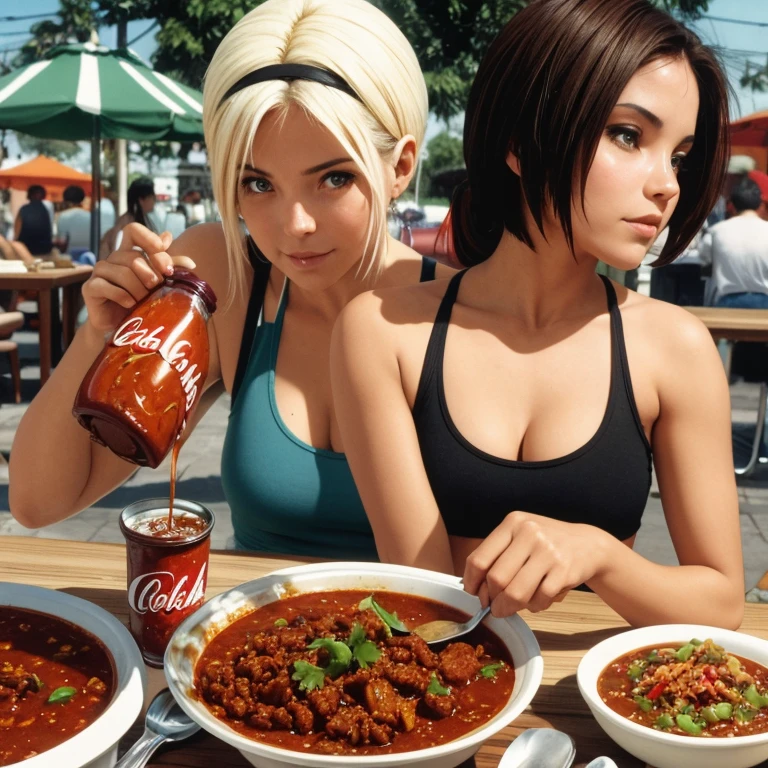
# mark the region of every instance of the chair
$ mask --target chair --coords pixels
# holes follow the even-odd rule
[[[750,436],[751,428],[742,429],[742,425],[735,425],[732,432],[733,442],[733,449],[735,472],[737,476],[747,476],[751,474],[759,463],[765,432],[766,408],[768,397],[768,383],[760,382],[754,430]]]
[[[0,353],[8,353],[10,360],[10,364],[14,390],[15,401],[17,404],[21,402],[21,387],[20,366],[18,350],[18,345],[10,338],[14,332],[20,328],[24,322],[24,316],[22,312],[18,311],[0,312]]]

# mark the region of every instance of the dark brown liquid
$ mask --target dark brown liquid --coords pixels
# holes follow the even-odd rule
[[[173,529],[173,508],[175,496],[175,491],[177,468],[177,462],[181,444],[180,439],[177,437],[172,453],[170,486],[169,507],[169,512],[167,525],[169,531]]]
[[[202,533],[206,530],[207,524],[204,519],[196,515],[182,513],[173,518],[162,515],[143,520],[137,524],[131,526],[137,533],[154,538],[170,540],[182,540],[195,537]]]

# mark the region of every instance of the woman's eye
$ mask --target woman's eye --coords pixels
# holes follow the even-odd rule
[[[262,194],[268,192],[272,189],[272,185],[267,179],[250,177],[251,178],[245,178],[241,181],[241,185],[247,193]]]
[[[622,127],[609,128],[609,134],[612,140],[618,145],[625,148],[634,148],[638,146],[639,135],[638,131]]]
[[[321,182],[324,187],[332,189],[338,189],[342,188],[354,180],[354,174],[346,172],[333,172],[326,175]]]
[[[686,155],[676,155],[671,158],[671,163],[672,167],[675,172],[679,172],[683,168]]]

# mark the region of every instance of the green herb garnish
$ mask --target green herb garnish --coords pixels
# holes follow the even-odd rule
[[[352,658],[352,652],[347,644],[330,638],[317,638],[306,647],[311,650],[323,649],[328,652],[330,659],[329,664],[323,668],[324,674],[332,678],[336,677],[348,669]]]
[[[352,652],[352,656],[358,663],[361,668],[368,668],[369,664],[375,663],[380,657],[381,653],[375,644],[367,639],[364,629],[360,623],[355,622],[347,642]]]
[[[450,688],[447,688],[441,685],[437,677],[435,672],[432,672],[429,684],[426,692],[442,696],[451,694]]]
[[[280,627],[280,628],[289,626],[288,625],[288,621],[286,619],[282,618],[278,618],[274,623],[275,628],[276,627]]]
[[[390,613],[380,606],[372,595],[361,601],[358,607],[359,610],[366,610],[370,609],[374,611],[384,623],[387,635],[391,637],[391,629],[395,629],[399,631],[405,632],[409,631],[399,618],[396,613]]]
[[[299,661],[294,662],[294,673],[291,678],[300,682],[299,689],[310,691],[316,688],[322,688],[324,684],[325,674],[323,669],[305,661]]]
[[[65,703],[71,700],[77,692],[75,688],[71,687],[59,687],[52,692],[48,698],[47,703]]]
[[[490,679],[495,678],[497,671],[501,669],[505,666],[503,662],[494,662],[483,667],[479,670],[479,674],[484,677]]]

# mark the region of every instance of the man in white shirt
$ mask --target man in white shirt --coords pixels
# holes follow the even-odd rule
[[[698,247],[699,257],[704,264],[712,264],[712,279],[714,283],[716,306],[751,308],[768,308],[768,221],[764,221],[758,213],[762,205],[761,192],[757,183],[746,176],[731,193],[730,201],[737,215],[715,225],[706,232]]]
[[[91,214],[82,207],[85,196],[84,190],[80,186],[73,185],[66,188],[63,193],[64,209],[59,215],[57,225],[59,238],[68,237],[68,250],[71,254],[75,250],[81,251],[90,249],[90,230]]]

